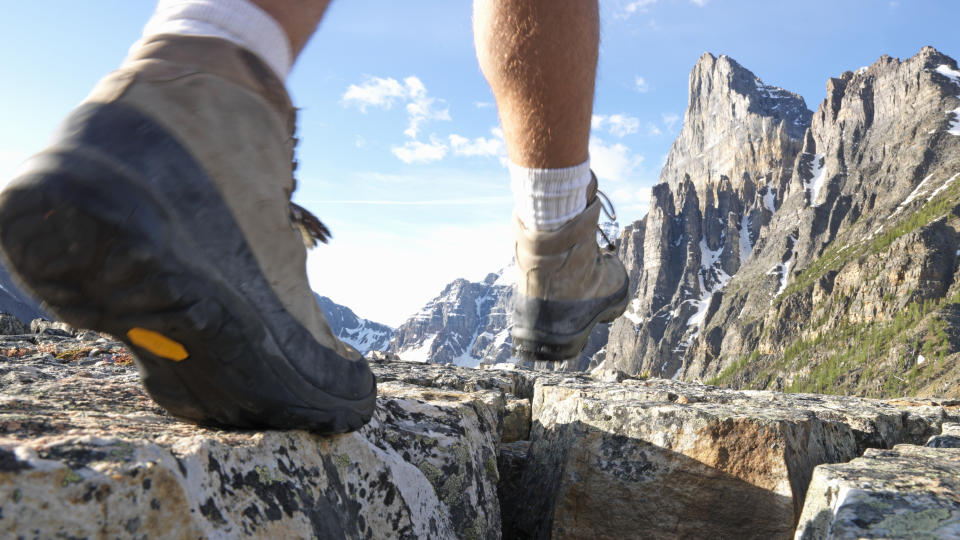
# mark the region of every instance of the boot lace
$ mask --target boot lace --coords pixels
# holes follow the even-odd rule
[[[600,198],[602,212],[606,215],[609,221],[616,221],[616,212],[612,203],[606,194],[598,189],[596,193],[598,198]],[[604,229],[598,224],[597,229],[606,243],[605,249],[609,251],[615,251],[616,249],[615,243],[611,240]]]
[[[321,243],[327,244],[332,235],[329,229],[322,221],[309,211],[291,200],[288,206],[291,225],[300,233],[305,247],[309,250]],[[291,187],[289,194],[290,198],[297,189],[298,183],[295,174],[299,164],[295,154],[296,147],[300,140],[295,136],[296,116],[296,108],[291,113],[292,117],[290,122],[293,131],[290,136],[290,157],[292,166]]]

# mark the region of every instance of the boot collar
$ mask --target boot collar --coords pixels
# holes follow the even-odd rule
[[[515,234],[518,250],[538,255],[550,255],[565,252],[580,242],[587,241],[596,243],[596,229],[601,207],[600,199],[594,196],[583,212],[557,230],[553,231],[539,231],[528,229],[519,218],[514,215]]]
[[[181,67],[193,68],[198,72],[209,73],[231,81],[261,96],[289,123],[292,133],[296,113],[283,82],[277,77],[273,70],[253,53],[226,40],[214,37],[165,34],[147,37],[137,49],[131,52],[126,61],[157,60],[170,62]]]

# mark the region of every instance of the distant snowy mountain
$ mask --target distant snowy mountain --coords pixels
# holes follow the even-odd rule
[[[446,286],[439,296],[431,301],[396,330],[390,350],[409,362],[452,363],[457,365],[475,367],[482,362],[491,363],[509,360],[510,352],[508,309],[512,291],[510,271],[502,271],[487,276],[483,282],[471,282],[460,278]]]
[[[40,303],[20,290],[14,283],[6,269],[0,264],[0,312],[12,314],[28,326],[33,319],[40,318],[50,318],[41,308]]]
[[[336,303],[327,297],[321,296],[315,293],[316,300],[327,319],[335,335],[341,340],[355,348],[363,354],[373,351],[383,351],[387,349],[394,332],[392,328],[386,325],[358,317],[352,310],[345,306]]]
[[[447,285],[438,297],[432,300],[396,330],[389,349],[405,361],[438,363],[450,363],[461,366],[476,367],[481,364],[514,363],[511,354],[512,340],[510,336],[512,295],[516,281],[516,266],[512,263],[498,272],[489,274],[481,283],[459,279]],[[603,324],[595,329],[584,352],[578,360],[562,368],[571,370],[582,370],[602,360],[602,348],[606,341],[608,325]],[[553,363],[536,367],[555,370],[559,365]],[[599,352],[596,361],[592,358]]]

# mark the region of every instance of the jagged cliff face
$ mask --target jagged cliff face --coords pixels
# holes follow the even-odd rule
[[[960,305],[956,276],[960,206],[960,128],[960,73],[954,60],[927,47],[905,62],[884,56],[871,66],[829,80],[826,96],[804,131],[808,117],[786,91],[746,92],[744,80],[751,74],[728,59],[703,56],[691,76],[691,95],[684,130],[673,147],[645,220],[626,229],[619,252],[630,267],[637,291],[628,316],[612,325],[607,360],[623,370],[745,386],[880,394],[957,391]]]
[[[628,268],[634,297],[625,316],[611,325],[605,360],[626,372],[670,377],[678,373],[686,354],[700,337],[702,327],[716,309],[712,302],[751,255],[753,248],[778,207],[785,189],[790,185],[795,159],[802,147],[802,138],[812,116],[801,97],[765,83],[730,58],[704,54],[690,74],[690,97],[681,134],[673,145],[657,186],[652,190],[651,209],[645,219],[626,228],[621,238],[620,254]]]
[[[904,62],[885,56],[867,68],[828,81],[827,95],[815,115],[782,207],[768,229],[768,247],[745,267],[738,291],[725,299],[714,324],[725,329],[723,338],[703,345],[685,368],[684,377],[712,377],[728,368],[729,381],[737,384],[810,390],[819,388],[873,395],[938,391],[955,394],[958,390],[957,357],[960,331],[955,322],[959,299],[956,295],[958,193],[954,184],[960,171],[960,131],[956,127],[960,75],[955,61],[929,47]],[[775,266],[789,269],[777,283],[769,284]],[[730,363],[755,355],[741,370]],[[751,291],[745,284],[762,282],[764,286]],[[774,298],[766,293],[777,284]]]

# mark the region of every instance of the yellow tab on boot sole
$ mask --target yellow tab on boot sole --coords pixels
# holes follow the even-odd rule
[[[127,333],[127,337],[136,345],[146,350],[155,355],[176,362],[184,361],[189,355],[186,349],[179,343],[156,332],[142,328],[137,327],[130,329]]]

